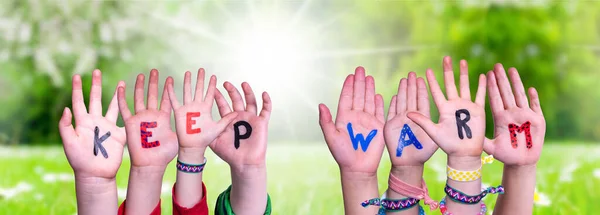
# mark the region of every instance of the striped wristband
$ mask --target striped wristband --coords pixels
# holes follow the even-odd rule
[[[204,159],[204,162],[201,164],[196,165],[194,164],[190,164],[184,163],[179,160],[177,160],[177,162],[176,166],[179,171],[187,173],[198,173],[202,172],[205,166],[207,161],[205,157]]]

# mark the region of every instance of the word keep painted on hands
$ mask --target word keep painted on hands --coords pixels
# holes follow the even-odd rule
[[[525,132],[526,143],[526,147],[529,149],[532,148],[532,140],[530,128],[532,124],[528,121],[523,124],[521,126],[517,126],[517,125],[512,123],[508,125],[509,131],[510,131],[511,143],[513,148],[517,148],[517,132],[520,133]]]
[[[377,133],[376,129],[373,130],[367,135],[366,140],[362,133],[358,133],[355,137],[351,122],[350,124],[349,122],[347,125],[348,132],[353,145],[354,150],[358,150],[358,144],[360,143],[361,148],[365,153],[370,143]]]
[[[460,109],[455,112],[455,114],[457,127],[458,131],[458,135],[460,139],[464,139],[463,130],[463,128],[465,133],[466,133],[467,138],[471,139],[472,137],[471,129],[470,128],[467,124],[467,123],[470,119],[470,114],[468,110],[464,109]],[[461,115],[465,115],[465,119],[461,119]]]
[[[200,112],[187,112],[186,117],[186,133],[189,134],[194,134],[199,133],[201,132],[201,128],[199,128],[193,129],[193,125],[197,122],[193,118],[202,116]]]
[[[240,144],[240,140],[244,139],[248,139],[251,136],[252,132],[252,128],[250,124],[248,122],[244,121],[238,121],[233,125],[234,127],[234,146],[237,150],[239,148]],[[244,134],[240,134],[240,126],[246,127],[245,128],[246,132]]]
[[[423,149],[423,148],[422,144],[418,141],[416,137],[408,125],[409,124],[404,124],[404,125],[402,129],[400,137],[398,141],[398,146],[396,152],[396,157],[401,157],[404,147],[408,146],[412,144],[419,150]],[[408,138],[408,139],[405,138],[409,137]]]
[[[160,146],[160,142],[158,141],[148,142],[148,138],[151,137],[152,137],[152,132],[147,130],[149,128],[156,128],[157,126],[157,122],[153,121],[155,122],[142,122],[140,123],[141,137],[141,144],[143,148],[151,148]]]
[[[100,127],[96,126],[94,132],[95,133],[94,138],[94,147],[93,152],[95,157],[96,156],[98,155],[98,151],[99,149],[103,156],[103,157],[108,158],[108,155],[106,149],[103,147],[102,142],[103,142],[111,136],[111,135],[110,131],[105,134],[101,137],[99,137],[99,128]]]

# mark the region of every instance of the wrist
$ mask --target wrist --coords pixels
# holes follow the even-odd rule
[[[75,182],[78,187],[83,189],[82,191],[86,193],[97,195],[101,195],[101,194],[114,192],[114,188],[116,187],[116,177],[110,178],[99,177],[91,176],[83,176],[75,173]]]
[[[377,183],[377,174],[375,173],[363,172],[343,171],[343,169],[340,173],[342,180],[349,181],[368,182],[373,182]]]
[[[390,172],[390,174],[394,176],[404,182],[411,185],[419,187],[421,186],[422,176],[423,178],[424,165],[420,165],[416,166],[393,166]]]
[[[449,155],[447,161],[447,165],[452,168],[455,169],[463,171],[472,170],[476,170],[480,168],[482,164],[481,160],[481,156],[455,156]]]
[[[232,177],[235,177],[239,179],[259,179],[266,178],[266,166],[265,164],[262,164],[258,165],[247,165],[235,166],[231,166],[231,173]]]
[[[525,165],[506,165],[505,163],[504,167],[504,171],[507,171],[521,173],[535,173],[537,168],[537,164]]]
[[[177,159],[182,162],[192,164],[200,164],[204,162],[204,156],[206,149],[206,147],[192,148],[188,148],[180,147],[178,152],[178,156]]]
[[[164,174],[166,167],[167,166],[134,166],[132,165],[130,169],[130,179],[132,175],[133,176],[138,176],[141,178],[153,179],[158,177],[162,178]]]

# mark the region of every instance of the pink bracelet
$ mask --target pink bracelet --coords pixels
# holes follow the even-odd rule
[[[438,203],[431,199],[428,193],[428,189],[424,180],[422,178],[422,188],[416,187],[406,183],[402,181],[396,177],[392,174],[390,174],[389,181],[389,188],[398,193],[402,195],[417,199],[423,199],[425,204],[430,206],[430,210],[436,210],[438,207]]]

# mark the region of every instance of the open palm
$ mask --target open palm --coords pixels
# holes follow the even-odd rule
[[[176,133],[172,131],[170,122],[171,108],[170,102],[167,94],[166,86],[163,92],[160,110],[158,110],[158,71],[153,69],[150,73],[150,77],[148,91],[147,108],[144,102],[144,80],[145,78],[143,74],[138,75],[135,86],[134,101],[135,115],[132,115],[127,105],[125,97],[125,88],[120,87],[118,93],[119,109],[124,120],[127,133],[127,140],[132,166],[158,166],[165,167],[170,161],[174,159],[178,149],[177,138]],[[168,78],[165,86],[172,84],[173,80]]]
[[[392,97],[388,114],[388,120],[385,124],[384,130],[385,140],[391,161],[393,166],[422,165],[437,151],[438,147],[422,128],[407,117],[407,112],[418,112],[429,119],[430,115],[430,108],[427,89],[424,81],[421,77],[417,79],[415,72],[410,72],[407,79],[401,79],[398,89],[398,94]],[[401,138],[408,140],[409,145],[402,144]],[[413,133],[415,138],[411,138],[409,131]],[[408,129],[404,128],[407,124]],[[402,137],[403,132],[406,136]]]
[[[116,91],[105,116],[102,116],[102,106],[101,102],[102,84],[101,72],[98,70],[93,71],[91,95],[90,98],[90,109],[89,113],[87,112],[82,91],[82,84],[80,75],[75,75],[72,80],[72,102],[75,119],[76,128],[73,128],[71,123],[73,115],[69,109],[65,108],[61,119],[59,123],[59,128],[64,148],[67,158],[75,173],[85,177],[100,177],[110,179],[114,178],[121,164],[126,135],[124,129],[117,126],[118,111]],[[124,87],[124,82],[120,82],[118,87]],[[95,143],[99,138],[104,140],[98,141],[99,145]],[[96,130],[98,130],[98,136],[96,136]]]
[[[232,102],[233,111],[222,94],[217,90],[215,94],[215,98],[221,117],[226,118],[233,117],[234,119],[227,125],[225,129],[210,145],[211,149],[222,159],[228,163],[233,168],[237,170],[244,170],[244,167],[264,167],[266,160],[266,154],[268,135],[268,123],[272,108],[272,103],[268,93],[263,92],[262,97],[263,103],[260,115],[257,115],[257,102],[254,93],[249,84],[244,82],[242,86],[246,102],[245,106],[241,95],[237,89],[229,82],[225,82],[223,87],[227,90]],[[242,124],[249,125],[249,129]],[[236,136],[238,142],[236,145]]]
[[[454,74],[450,57],[445,57],[443,62],[444,74],[444,82],[448,99],[446,100],[432,71],[427,69],[427,78],[432,95],[440,114],[439,123],[435,124],[427,117],[419,113],[413,112],[408,114],[408,117],[421,126],[446,154],[454,156],[481,156],[483,149],[483,143],[485,136],[485,113],[484,109],[485,101],[485,90],[486,84],[485,75],[480,75],[478,88],[476,96],[475,102],[471,102],[471,96],[469,87],[467,61],[462,60],[460,64],[460,98],[454,82]],[[465,126],[458,128],[459,121],[464,122]]]
[[[486,153],[494,155],[495,158],[507,165],[524,165],[535,164],[539,159],[543,147],[546,125],[540,104],[537,92],[534,87],[529,89],[529,95],[531,99],[531,108],[526,95],[524,87],[517,70],[511,67],[508,72],[512,85],[512,89],[502,64],[496,64],[493,71],[488,72],[488,87],[491,107],[495,124],[493,140],[486,139],[484,146]],[[512,133],[509,128],[510,123],[520,127],[525,124],[529,124],[531,142],[527,143],[526,135],[528,131],[524,130],[520,132],[514,129]]]
[[[383,99],[381,95],[375,93],[375,84],[372,76],[365,77],[365,71],[363,67],[358,67],[353,75],[349,75],[345,80],[340,97],[336,119],[334,124],[329,108],[323,104],[319,104],[320,120],[320,124],[330,151],[333,155],[341,170],[351,172],[376,173],[383,152],[384,146],[382,131],[384,126]],[[353,143],[352,138],[360,139]],[[370,135],[372,139],[368,139]]]

